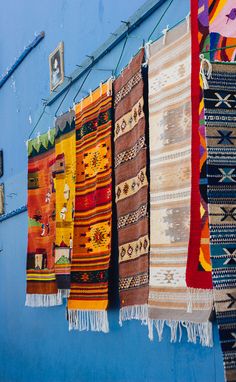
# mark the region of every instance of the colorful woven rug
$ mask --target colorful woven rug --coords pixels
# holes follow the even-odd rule
[[[190,223],[191,167],[191,73],[191,37],[185,22],[167,33],[164,45],[162,41],[157,41],[150,46],[149,72],[149,113],[150,135],[150,203],[151,207],[150,256],[150,267],[149,306],[149,337],[153,339],[153,326],[156,326],[160,341],[165,323],[171,328],[171,341],[176,341],[178,337],[178,330],[181,337],[182,326],[186,328],[189,342],[196,342],[199,336],[201,344],[208,346],[212,345],[211,323],[208,321],[212,306],[212,300],[204,290],[199,290],[195,293],[188,290],[185,279]]]
[[[190,277],[187,278],[187,285],[190,287],[212,289],[212,277],[211,272],[212,270],[210,258],[209,227],[207,200],[207,189],[206,166],[206,140],[205,135],[204,114],[203,97],[202,82],[200,77],[200,86],[199,113],[199,117],[200,157],[200,177],[199,181],[200,191],[200,202],[201,228],[199,253],[195,252],[194,256],[191,257],[194,262],[194,266],[192,266]],[[209,23],[208,10],[208,0],[199,0],[198,19],[198,33],[196,29],[192,37],[192,50],[195,54],[210,49]],[[195,1],[192,0],[191,5],[192,9],[195,9],[197,5]],[[197,47],[197,33],[198,35],[199,49]],[[190,236],[190,245],[192,240],[192,236]],[[195,75],[193,72],[192,74],[193,78]],[[198,262],[195,260],[198,256]],[[195,175],[197,171],[195,168]]]
[[[107,308],[108,304],[108,275],[111,247],[111,220],[112,212],[111,208],[112,184],[111,156],[112,102],[110,83],[102,85],[83,101],[75,107],[76,121],[76,180],[74,226],[73,251],[71,270],[71,290],[68,302],[69,329],[87,330],[108,332]]]
[[[204,91],[205,116],[207,145],[208,154],[207,161],[208,195],[210,231],[210,240],[211,258],[213,269],[213,280],[215,307],[225,368],[225,376],[227,381],[236,381],[236,108],[236,100],[235,96],[236,82],[236,65],[213,64],[212,78],[208,81],[209,89]]]
[[[144,49],[142,49],[133,59],[128,66],[114,82],[115,131],[114,141],[115,161],[115,186],[117,214],[119,257],[119,282],[120,304],[120,325],[124,320],[135,319],[145,320],[147,316],[148,282],[148,255],[149,249],[148,226],[148,183],[146,174],[147,158],[145,131],[146,124],[143,109],[144,102],[143,95],[144,86],[142,76],[142,64],[144,56]]]
[[[226,37],[236,37],[236,5],[235,0],[209,0],[209,29],[210,33],[214,32]]]
[[[55,152],[56,158],[53,175],[55,179],[56,197],[56,229],[55,252],[55,269],[57,284],[60,291],[63,297],[68,297],[70,289],[70,278],[71,262],[73,239],[73,219],[74,215],[75,181],[76,170],[75,157],[75,115],[74,111],[71,111],[57,118],[55,125],[56,130],[55,147]]]
[[[203,96],[202,83],[197,85],[197,57],[202,50],[203,51],[211,50],[210,54],[205,53],[205,57],[212,60],[223,61],[231,61],[235,59],[236,46],[231,48],[221,49],[230,45],[236,45],[236,38],[225,37],[227,34],[227,17],[221,19],[221,24],[218,22],[219,32],[223,34],[212,32],[215,30],[213,24],[215,19],[223,10],[226,4],[226,0],[198,0],[198,10],[196,1],[192,0],[191,5],[191,22],[195,29],[192,34],[192,52],[194,65],[192,67],[192,91],[196,90],[198,86],[201,86],[199,108],[199,125],[200,147],[200,206],[196,200],[196,183],[198,175],[197,166],[192,163],[192,171],[193,169],[192,180],[192,191],[195,195],[195,201],[192,196],[191,207],[191,227],[189,245],[188,265],[186,275],[187,286],[195,288],[204,288],[208,289],[212,288],[212,282],[209,239],[209,225],[207,200],[206,156],[207,158],[205,131]],[[196,162],[197,152],[197,147],[198,136],[193,132],[193,138],[192,155]],[[199,212],[201,216],[200,221],[200,244],[198,244],[199,240]],[[192,109],[196,111],[197,105],[197,99],[195,96],[195,104]],[[196,21],[197,15],[198,11],[198,26],[194,26]],[[199,52],[198,48],[198,43],[201,51]],[[195,125],[193,122],[193,130]]]
[[[56,280],[54,264],[55,252],[54,254],[55,236],[56,231],[55,188],[53,175],[55,160],[55,129],[51,129],[48,133],[28,142],[28,240],[27,263],[27,284],[26,305],[32,307],[57,305],[62,303],[61,294],[58,290]]]
[[[190,232],[188,252],[188,257],[186,273],[186,280],[187,286],[196,292],[198,288],[205,289],[211,299],[213,305],[211,267],[210,258],[209,238],[208,217],[206,190],[207,185],[206,178],[205,164],[206,156],[205,128],[204,123],[204,112],[202,98],[202,90],[200,84],[200,63],[199,61],[200,47],[203,40],[208,34],[208,15],[207,0],[201,0],[198,8],[198,4],[195,0],[191,0],[191,37],[192,59],[191,83],[192,119],[192,159],[191,203],[190,226]]]

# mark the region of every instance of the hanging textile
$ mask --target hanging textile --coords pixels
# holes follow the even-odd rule
[[[147,316],[148,280],[148,256],[149,248],[148,225],[148,184],[146,172],[147,160],[147,154],[145,134],[145,116],[143,110],[144,103],[143,94],[144,86],[142,76],[142,64],[144,56],[144,49],[141,49],[139,53],[134,57],[128,66],[114,82],[115,131],[114,136],[115,166],[115,187],[117,214],[119,257],[119,284],[120,306],[120,325],[124,320],[135,319],[145,320]]]
[[[112,214],[111,205],[112,190],[111,149],[112,109],[112,102],[110,82],[102,85],[88,97],[75,107],[76,139],[76,177],[73,250],[71,270],[71,290],[68,302],[69,329],[87,330],[108,332],[107,308],[108,304],[108,275],[111,247],[111,218]]]
[[[54,252],[56,225],[55,188],[53,174],[55,162],[55,129],[51,129],[47,134],[44,134],[35,139],[28,142],[28,240],[27,263],[27,284],[26,305],[33,307],[50,306],[57,305],[62,303],[61,294],[57,287],[54,264],[55,253]]]
[[[188,257],[186,273],[186,282],[192,293],[198,293],[200,289],[204,289],[213,305],[212,282],[210,256],[208,211],[207,207],[206,186],[207,188],[205,163],[206,155],[206,149],[203,102],[201,102],[202,96],[202,90],[200,84],[200,69],[199,56],[200,52],[199,41],[201,46],[201,34],[202,32],[198,33],[198,29],[200,24],[200,30],[204,31],[203,24],[207,29],[208,17],[207,7],[202,0],[198,10],[198,3],[194,0],[191,1],[191,44],[192,58],[191,81],[192,120],[192,144],[191,163],[192,167],[191,172],[191,202],[190,225],[190,233],[188,251]]]
[[[153,339],[153,326],[155,325],[160,341],[165,323],[171,328],[171,341],[177,341],[178,329],[181,337],[181,327],[186,327],[189,342],[196,342],[198,336],[202,345],[212,346],[212,324],[208,321],[213,303],[208,295],[199,289],[196,294],[188,290],[185,279],[190,223],[191,169],[191,53],[191,37],[185,22],[173,30],[168,32],[164,46],[161,40],[150,45],[149,72],[149,113],[150,135],[150,235],[150,277],[148,309],[149,321],[149,337]]]
[[[75,186],[75,132],[74,111],[71,111],[57,118],[55,125],[56,130],[55,145],[55,161],[54,172],[56,195],[56,229],[55,252],[55,271],[58,289],[60,290],[63,297],[68,297],[70,288],[70,274],[72,250],[73,238],[73,224],[74,208]]]
[[[210,22],[209,29],[210,33],[214,32],[226,37],[236,37],[236,22],[235,24],[236,16],[236,7],[235,0],[209,0],[209,10]],[[236,50],[236,48],[233,49]]]
[[[236,65],[213,64],[212,78],[208,80],[209,89],[204,90],[204,98],[206,133],[208,157],[207,156],[208,201],[210,229],[210,244],[214,293],[216,316],[219,328],[220,340],[223,353],[225,370],[225,376],[227,381],[236,381],[236,211],[236,136],[235,132],[236,124],[236,113],[235,109],[236,103],[235,95],[236,81]]]

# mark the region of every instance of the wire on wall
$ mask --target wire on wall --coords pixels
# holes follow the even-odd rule
[[[73,103],[75,103],[75,101],[83,86],[85,82],[90,74],[92,70],[92,68],[90,68],[81,84],[73,99]]]
[[[123,56],[126,45],[129,37],[128,33],[128,31],[122,48],[120,56],[117,63],[116,67],[114,71],[114,75],[116,76],[117,75],[117,71],[120,63]]]
[[[148,38],[148,42],[150,40],[153,34],[154,33],[161,22],[166,13],[172,4],[174,0],[171,0],[168,5],[165,9],[157,23],[154,28],[150,34]]]

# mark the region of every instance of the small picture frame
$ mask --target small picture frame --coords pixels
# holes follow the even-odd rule
[[[3,150],[0,150],[0,179],[3,175]]]
[[[0,184],[0,216],[4,214],[4,184],[2,184],[4,183]]]
[[[64,43],[60,42],[56,49],[49,55],[49,59],[50,79],[50,90],[51,92],[56,89],[59,85],[63,83],[64,79]]]

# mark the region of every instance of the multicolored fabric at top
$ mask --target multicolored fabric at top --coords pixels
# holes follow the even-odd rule
[[[55,147],[55,160],[54,173],[56,193],[56,229],[55,252],[55,269],[57,284],[61,292],[63,297],[68,297],[70,289],[70,274],[73,239],[73,227],[75,188],[75,176],[76,172],[75,155],[75,113],[73,110],[57,118],[55,125],[56,130]]]
[[[214,293],[216,315],[218,324],[221,344],[224,360],[226,381],[236,381],[236,109],[236,96],[235,92],[236,86],[236,65],[213,64],[212,78],[208,81],[209,89],[204,90],[205,119],[208,157],[207,156],[208,200],[210,231],[210,244]]]
[[[149,248],[148,225],[148,184],[146,172],[147,160],[147,154],[145,132],[146,123],[143,109],[144,103],[143,93],[144,87],[142,75],[142,64],[144,56],[144,49],[141,49],[139,53],[134,57],[128,66],[114,82],[115,131],[114,135],[115,165],[115,186],[117,214],[119,257],[119,273],[120,311],[120,325],[124,320],[135,319],[145,320],[147,316],[148,282],[148,256]]]
[[[69,329],[87,330],[108,332],[107,308],[108,304],[108,273],[111,249],[111,223],[112,211],[111,206],[112,190],[111,149],[112,109],[111,84],[109,80],[75,107],[76,121],[76,180],[74,226],[73,251],[71,270],[71,290],[68,302]]]
[[[191,114],[191,36],[188,27],[188,23],[182,23],[173,30],[169,31],[164,42],[158,41],[150,45],[149,74],[149,113],[150,135],[150,267],[149,308],[149,337],[153,339],[153,328],[155,324],[160,340],[162,336],[163,329],[165,322],[171,329],[171,341],[176,341],[178,336],[178,328],[181,334],[181,326],[186,328],[189,342],[196,342],[198,336],[202,345],[211,346],[212,342],[212,332],[211,323],[208,321],[212,307],[212,298],[203,290],[192,291],[187,288],[185,277],[188,249],[190,217],[191,171],[191,127],[192,123]]]
[[[209,6],[208,10],[209,14],[209,22],[210,42],[210,46],[211,50],[210,57],[212,61],[236,61],[236,5],[235,0],[209,0]]]
[[[214,32],[220,34],[221,36],[228,37],[233,38],[231,37],[236,37],[236,5],[235,0],[209,0],[209,29],[210,33]],[[236,47],[235,50],[236,52]]]
[[[61,294],[58,290],[56,280],[54,264],[54,254],[56,226],[56,209],[55,188],[53,174],[55,162],[55,129],[51,129],[48,133],[28,142],[28,240],[27,263],[27,284],[26,305],[32,307],[57,305],[62,303]]]

